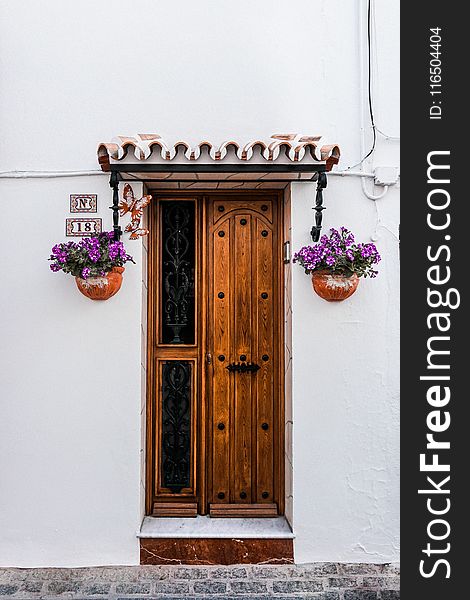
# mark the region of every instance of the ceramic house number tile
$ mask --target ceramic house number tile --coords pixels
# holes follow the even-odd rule
[[[70,194],[70,213],[97,213],[97,194]]]
[[[71,236],[88,236],[96,234],[101,233],[102,229],[102,218],[66,218],[66,236],[70,237]]]

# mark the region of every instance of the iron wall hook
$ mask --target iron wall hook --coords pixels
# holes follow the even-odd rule
[[[110,177],[110,186],[113,191],[113,204],[110,208],[113,212],[113,222],[114,240],[119,242],[122,232],[121,228],[119,225],[119,183],[120,177],[117,171],[112,171]]]
[[[327,186],[327,177],[326,172],[322,171],[318,175],[315,204],[313,208],[315,211],[315,223],[312,228],[310,233],[313,241],[317,243],[320,237],[320,233],[322,226],[322,212],[326,207],[323,206],[323,191]]]

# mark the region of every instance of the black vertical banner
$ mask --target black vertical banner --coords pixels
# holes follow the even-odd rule
[[[469,505],[467,486],[470,433],[466,432],[467,423],[464,412],[470,400],[464,374],[470,372],[465,344],[470,329],[466,306],[470,263],[468,249],[470,234],[467,222],[470,218],[468,191],[464,183],[470,174],[467,113],[469,80],[467,65],[470,33],[458,3],[430,0],[420,3],[402,3],[401,42],[401,136],[402,140],[401,181],[401,335],[402,343],[401,366],[401,468],[402,472],[401,503],[402,540],[401,569],[401,597],[406,600],[448,600],[467,596],[464,583],[467,558],[465,541],[469,522],[464,515]]]

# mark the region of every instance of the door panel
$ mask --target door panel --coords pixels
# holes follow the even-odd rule
[[[273,266],[273,251],[271,235],[264,237],[265,225],[258,220],[255,235],[258,242],[254,249],[254,261],[256,265],[256,278],[253,278],[255,289],[253,295],[255,299],[255,333],[253,337],[256,348],[255,354],[258,358],[261,367],[256,376],[256,396],[257,400],[256,429],[256,451],[257,481],[256,502],[272,502],[273,494],[273,427],[274,423],[273,414],[273,364],[274,354],[273,339],[274,335],[273,284],[273,277],[275,270]]]
[[[197,428],[200,379],[198,311],[199,313],[199,236],[200,208],[196,198],[157,198],[150,219],[151,230],[149,265],[149,309],[148,342],[150,350],[147,365],[149,375],[147,415],[147,454],[149,464],[147,470],[147,512],[155,516],[196,516],[198,507],[198,477]]]
[[[210,466],[212,474],[212,485],[214,492],[220,502],[229,502],[231,465],[230,446],[229,441],[231,437],[231,414],[232,382],[225,367],[232,333],[232,319],[229,292],[232,286],[233,276],[230,269],[231,265],[231,237],[228,233],[229,227],[221,225],[213,234],[213,244],[212,267],[208,270],[213,273],[212,284],[212,291],[209,295],[209,302],[214,326],[212,330],[213,351],[212,402],[210,402],[213,419],[211,428],[213,443],[216,450],[212,455],[217,457],[216,464],[213,460]],[[215,501],[211,493],[209,501]]]
[[[251,343],[252,339],[251,248],[251,214],[243,213],[228,218],[230,223],[231,235],[234,240],[234,251],[231,268],[235,274],[231,296],[230,310],[234,319],[233,340],[229,341],[228,356],[228,361],[252,361]],[[233,471],[234,477],[231,488],[230,499],[232,503],[242,502],[251,503],[251,464],[252,436],[251,417],[252,395],[252,377],[247,374],[237,374],[233,373],[229,375],[235,390],[233,399],[234,407],[231,431],[232,435]]]
[[[278,268],[276,219],[272,200],[252,200],[245,202],[241,200],[217,199],[209,208],[209,229],[208,233],[210,258],[209,279],[209,304],[212,308],[208,314],[209,344],[212,340],[215,357],[210,398],[212,409],[212,479],[209,492],[210,512],[211,516],[240,516],[240,508],[244,514],[276,514],[273,435],[275,431],[274,406],[276,393],[274,371],[278,354],[274,342],[276,281]],[[260,368],[252,372],[245,368],[251,363]],[[234,362],[236,367],[230,371],[226,368]],[[235,370],[238,365],[243,365],[239,371]]]

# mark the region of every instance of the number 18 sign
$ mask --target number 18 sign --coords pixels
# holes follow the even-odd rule
[[[88,236],[96,234],[101,233],[102,229],[102,218],[66,218],[66,236]]]

